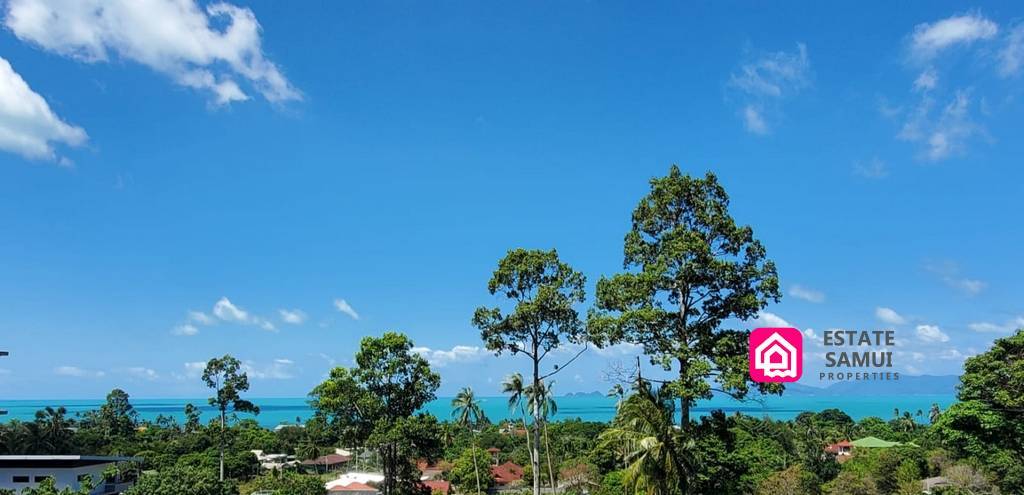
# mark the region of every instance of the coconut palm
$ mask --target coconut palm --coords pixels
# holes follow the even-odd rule
[[[683,431],[674,426],[674,409],[670,402],[662,400],[648,388],[642,387],[623,402],[611,427],[601,434],[599,438],[601,447],[616,451],[624,451],[623,461],[627,464],[623,472],[623,483],[630,493],[650,495],[675,495],[686,479],[690,479],[694,471],[692,463],[695,445],[692,439],[685,438]]]
[[[616,383],[618,384],[614,384],[610,391],[608,392],[607,397],[612,397],[616,398],[616,409],[620,406],[624,399],[625,395],[625,391],[621,384]]]
[[[34,432],[38,434],[40,443],[46,445],[47,449],[50,453],[57,454],[64,453],[71,441],[71,431],[72,423],[66,417],[67,412],[66,408],[62,407],[55,408],[47,406],[45,409],[36,412],[35,423],[36,427]]]
[[[488,420],[473,392],[471,388],[467,387],[460,390],[451,403],[453,409],[452,414],[458,424],[474,429],[474,448],[473,453],[474,473],[476,477],[476,491],[478,495],[481,493],[480,478],[476,452],[477,445],[477,432],[475,428],[477,425],[486,424]]]
[[[531,458],[531,467],[533,464],[535,454],[531,446],[531,437],[527,423],[527,414],[524,402],[524,398],[526,390],[524,384],[522,375],[519,373],[515,373],[506,377],[502,384],[503,393],[508,394],[509,398],[508,402],[509,410],[513,412],[518,409],[522,416],[522,422],[526,435],[526,446]]]
[[[929,413],[929,419],[930,423],[934,424],[938,419],[941,414],[941,411],[937,403],[932,403]]]
[[[325,450],[319,446],[311,439],[307,439],[307,441],[299,445],[296,454],[301,458],[305,460],[314,460],[314,469],[319,473],[319,464],[315,462],[318,458],[322,456]],[[326,472],[327,466],[326,461],[323,463],[325,472]]]

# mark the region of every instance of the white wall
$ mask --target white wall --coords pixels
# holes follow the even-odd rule
[[[102,464],[73,468],[0,468],[0,489],[13,489],[19,493],[24,488],[37,486],[35,476],[54,477],[58,491],[66,487],[77,490],[79,487],[78,476],[87,474],[92,476],[92,482],[98,485],[95,493],[102,493],[102,487],[103,471],[112,464]],[[13,476],[29,476],[29,483],[13,483]]]

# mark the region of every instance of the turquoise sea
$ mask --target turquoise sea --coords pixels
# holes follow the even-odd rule
[[[919,410],[924,413],[918,420],[926,423],[928,409],[936,402],[943,410],[956,400],[952,394],[926,395],[825,396],[770,396],[757,401],[740,402],[727,397],[719,397],[700,403],[695,410],[699,416],[720,408],[728,413],[738,412],[757,417],[767,416],[776,419],[790,419],[805,411],[819,411],[830,408],[840,408],[856,420],[874,415],[886,419],[893,417],[894,408],[914,414]],[[609,421],[614,415],[616,401],[609,397],[591,396],[565,396],[557,399],[558,411],[555,420],[578,418],[590,421]],[[312,414],[305,398],[266,398],[252,400],[262,409],[256,420],[265,427],[305,420]],[[103,399],[90,400],[16,400],[0,401],[0,410],[7,410],[9,414],[0,417],[0,421],[19,420],[32,420],[36,411],[47,406],[65,406],[71,415],[99,408]],[[202,408],[205,422],[216,415],[206,404],[206,399],[133,399],[132,402],[142,419],[154,419],[159,415],[172,416],[182,422],[184,405],[190,403]],[[482,397],[482,404],[487,415],[494,422],[510,417],[506,397]],[[442,420],[451,416],[450,398],[438,398],[424,409]]]

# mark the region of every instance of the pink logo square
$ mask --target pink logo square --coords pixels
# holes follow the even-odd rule
[[[797,328],[759,328],[752,331],[749,337],[749,370],[751,378],[757,382],[796,382],[802,376],[803,350],[802,333]]]

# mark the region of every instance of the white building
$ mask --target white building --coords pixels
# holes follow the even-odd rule
[[[77,491],[88,475],[96,488],[92,491],[92,495],[115,495],[127,490],[132,485],[118,482],[104,483],[103,472],[119,462],[138,461],[142,459],[126,457],[84,456],[78,455],[1,455],[0,460],[0,489],[10,489],[20,493],[24,488],[35,487],[47,478],[53,478],[57,489],[69,488]]]

